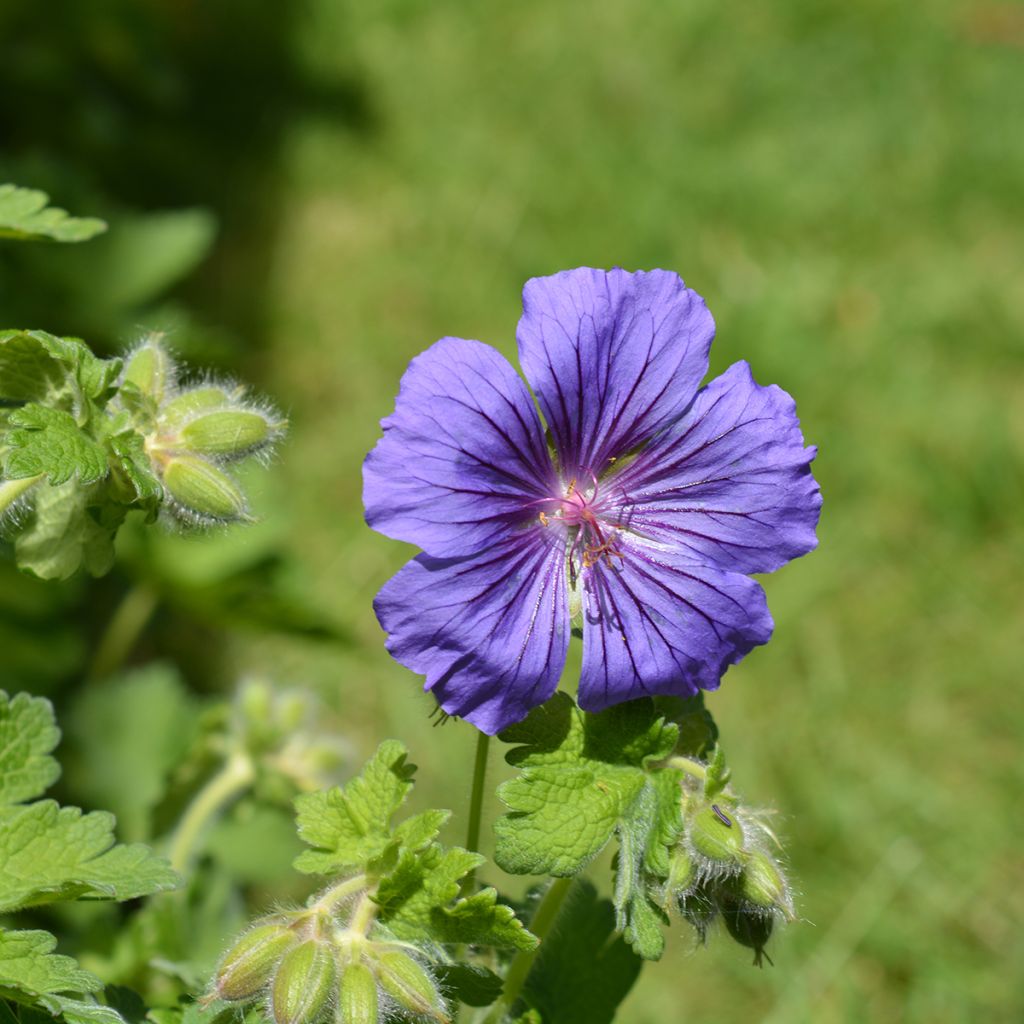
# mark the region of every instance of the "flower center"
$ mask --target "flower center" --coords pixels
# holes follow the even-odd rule
[[[579,488],[575,479],[570,482],[562,496],[547,499],[555,507],[551,513],[540,511],[539,520],[546,528],[554,520],[576,531],[568,555],[568,562],[571,582],[574,587],[578,568],[589,568],[604,558],[608,566],[612,565],[612,557],[623,558],[611,534],[607,532],[607,523],[603,527],[597,513],[598,484],[595,477],[593,487],[589,495]]]

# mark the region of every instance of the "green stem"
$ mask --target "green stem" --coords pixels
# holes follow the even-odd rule
[[[699,762],[689,758],[681,756],[672,756],[665,763],[666,767],[678,769],[691,776],[702,781],[706,778],[706,767]]]
[[[330,888],[317,899],[315,907],[330,912],[336,904],[356,893],[366,889],[370,882],[366,875],[362,874],[343,881]]]
[[[93,680],[105,678],[121,668],[157,607],[159,599],[155,590],[144,584],[136,584],[130,588],[107,625],[95,652],[88,677]]]
[[[0,516],[38,483],[44,479],[44,475],[12,480],[6,480],[0,481]]]
[[[214,775],[196,795],[186,809],[172,838],[169,855],[170,864],[176,871],[185,872],[197,850],[202,833],[214,818],[233,800],[250,787],[255,777],[255,767],[249,755],[241,751],[235,751],[228,759],[221,771]]]
[[[503,994],[493,1006],[485,1019],[484,1024],[498,1024],[507,1010],[513,1006],[520,994],[539,950],[539,946],[530,951],[519,951],[513,959],[506,975]],[[548,888],[530,923],[530,930],[542,942],[549,932],[573,883],[574,878],[556,878]]]
[[[487,770],[490,736],[480,731],[477,740],[465,847],[472,852],[479,852],[484,788]],[[463,894],[470,894],[475,884],[475,869],[465,876],[462,885]]]

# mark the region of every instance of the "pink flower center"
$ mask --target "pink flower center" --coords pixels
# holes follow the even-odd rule
[[[570,482],[562,496],[546,499],[555,507],[550,514],[542,511],[539,515],[540,522],[546,527],[554,520],[577,530],[569,552],[569,565],[571,582],[575,585],[577,559],[582,568],[589,568],[603,558],[610,567],[612,557],[623,558],[611,534],[606,535],[607,523],[603,529],[598,514],[598,485],[595,477],[594,486],[589,496],[577,487],[575,479]]]

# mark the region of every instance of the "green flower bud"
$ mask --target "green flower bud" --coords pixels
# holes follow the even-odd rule
[[[232,403],[232,397],[224,389],[213,386],[204,386],[185,391],[163,405],[160,411],[160,423],[165,430],[174,430],[198,415],[226,408]]]
[[[772,933],[774,922],[773,915],[757,909],[740,901],[728,899],[723,902],[722,911],[727,930],[734,940],[740,944],[754,951],[754,966],[762,967],[762,959],[767,959],[770,965],[772,960],[767,955],[764,948]]]
[[[756,850],[750,857],[739,880],[739,896],[754,906],[767,912],[778,910],[790,917],[791,911],[788,888],[780,870],[770,857]]]
[[[175,373],[174,365],[166,351],[160,344],[157,336],[151,336],[130,355],[124,373],[124,382],[132,384],[159,404],[162,400],[167,388],[173,381]]]
[[[744,837],[741,825],[735,814],[728,814],[715,805],[702,807],[692,818],[689,824],[689,838],[692,848],[700,855],[708,860],[716,862],[722,867],[731,870],[739,867],[742,862]]]
[[[263,414],[248,410],[231,409],[203,414],[191,420],[182,427],[178,435],[178,444],[183,448],[201,454],[231,457],[237,457],[249,454],[271,442],[280,428]]]
[[[0,481],[0,518],[8,511],[15,508],[20,500],[37,484],[44,480],[44,474],[20,479]]]
[[[321,941],[310,939],[294,947],[281,959],[274,976],[270,1005],[275,1024],[309,1024],[317,1018],[331,997],[336,977],[336,965],[330,947]]]
[[[396,950],[382,953],[377,959],[377,973],[382,987],[401,1006],[412,1013],[429,1017],[440,1024],[446,1024],[449,1020],[443,1001],[433,980],[419,964],[406,954]]]
[[[233,522],[248,518],[246,497],[238,484],[228,475],[199,456],[180,454],[167,459],[163,472],[163,483],[168,494],[185,512],[193,514],[200,520],[219,522]]]
[[[266,924],[252,929],[243,935],[222,959],[214,978],[214,991],[219,998],[230,1001],[240,1001],[252,998],[267,984],[279,960],[297,941],[295,933],[279,924]]]
[[[335,1018],[337,1024],[378,1024],[379,1001],[377,983],[372,971],[362,962],[354,962],[346,966],[342,974],[338,1001]]]

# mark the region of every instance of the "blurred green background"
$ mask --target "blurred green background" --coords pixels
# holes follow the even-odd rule
[[[360,469],[409,359],[443,334],[483,339],[513,357],[520,288],[527,277],[577,265],[674,268],[705,297],[719,324],[712,373],[741,358],[795,395],[825,499],[818,551],[765,580],[777,636],[731,672],[710,701],[741,793],[778,809],[805,918],[773,942],[774,969],[751,969],[747,952],[722,939],[697,954],[682,922],[665,961],[647,969],[619,1016],[624,1024],[667,1022],[1008,1021],[1024,1019],[1024,868],[1021,841],[1024,440],[1024,131],[1024,14],[1019,4],[850,2],[686,3],[293,0],[287,4],[113,0],[94,3],[9,1],[0,10],[0,178],[49,190],[59,205],[112,220],[108,236],[68,252],[37,246],[0,254],[0,304],[6,324],[72,332],[111,352],[158,325],[190,361],[255,382],[289,413],[293,431],[271,473],[255,478],[262,526],[197,542],[126,535],[120,569],[107,580],[49,587],[0,573],[0,623],[6,690],[28,687],[69,704],[89,666],[173,656],[197,692],[225,690],[247,672],[317,688],[361,756],[386,734],[403,738],[422,767],[420,805],[467,796],[472,730],[455,722],[432,730],[416,679],[388,659],[369,603],[411,551],[371,533],[362,522]],[[103,633],[118,608],[124,644]]]

